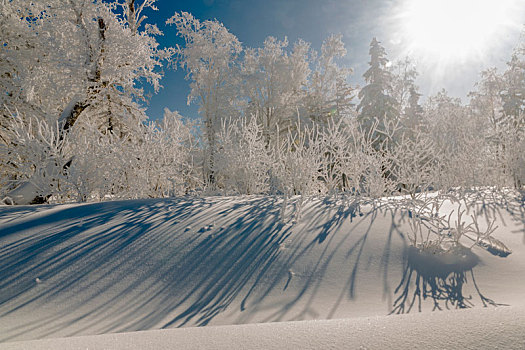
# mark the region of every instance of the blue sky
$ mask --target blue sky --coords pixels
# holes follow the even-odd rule
[[[273,36],[281,39],[287,36],[291,44],[300,38],[312,44],[312,48],[319,50],[323,39],[333,33],[342,34],[348,53],[343,63],[353,68],[354,73],[350,80],[354,84],[363,85],[362,75],[368,67],[368,45],[374,36],[383,43],[390,59],[401,58],[404,54],[403,48],[395,34],[398,26],[398,17],[396,13],[401,0],[268,0],[264,1],[246,0],[157,0],[158,12],[148,11],[148,22],[155,22],[165,34],[158,39],[162,46],[173,46],[181,43],[173,26],[164,26],[165,21],[176,12],[184,11],[189,12],[201,20],[216,19],[221,22],[247,47],[261,47],[266,36]],[[437,74],[431,65],[420,64],[418,68],[420,75],[417,81],[424,96],[434,93],[444,87],[452,96],[463,97],[472,89],[481,69],[495,66],[503,68],[518,40],[521,26],[507,32],[488,54],[481,59],[449,66],[446,70]],[[166,68],[162,84],[164,88],[150,99],[148,114],[153,120],[162,116],[164,107],[180,111],[182,115],[191,118],[196,117],[197,109],[195,105],[187,106],[186,100],[189,90],[188,81],[184,80],[184,71]],[[525,23],[525,16],[521,13],[520,23]]]

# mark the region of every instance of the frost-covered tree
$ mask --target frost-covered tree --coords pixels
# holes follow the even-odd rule
[[[374,37],[371,42],[369,52],[371,59],[369,63],[370,66],[363,76],[368,84],[360,90],[358,95],[360,102],[357,107],[359,122],[365,130],[371,130],[376,120],[380,123],[374,135],[377,139],[376,146],[376,150],[385,139],[385,134],[380,132],[386,128],[385,124],[394,121],[398,119],[399,112],[397,108],[398,104],[396,100],[393,96],[393,77],[390,71],[385,49],[381,46],[379,41]]]
[[[0,85],[2,89],[3,115],[1,126],[10,128],[15,115],[26,123],[33,117],[50,125],[59,124],[58,140],[62,140],[73,127],[82,129],[96,125],[99,132],[129,139],[140,137],[142,122],[147,118],[138,101],[144,99],[144,91],[136,85],[140,82],[150,83],[157,90],[160,86],[162,60],[170,56],[170,50],[159,50],[155,36],[161,33],[154,25],[137,26],[143,20],[142,10],[153,6],[154,1],[146,0],[138,4],[131,0],[110,2],[86,0],[50,1],[44,3],[15,0],[1,3],[0,29],[2,33],[2,46],[0,60]],[[16,146],[15,140],[2,137],[6,147]],[[123,7],[128,10],[123,14],[119,7]],[[11,180],[17,180],[16,174]]]
[[[504,115],[502,94],[505,88],[505,82],[502,76],[498,73],[496,68],[491,68],[480,72],[480,81],[475,84],[476,90],[469,93],[470,100],[469,105],[473,113],[477,115],[488,119],[493,130],[495,133],[504,120]]]
[[[3,46],[1,62],[7,62],[13,72],[9,76],[18,84],[19,90],[12,93],[13,97],[7,104],[23,111],[23,102],[36,106],[51,122],[60,119],[65,129],[70,128],[83,113],[88,119],[97,119],[101,130],[108,129],[124,133],[136,128],[137,123],[146,119],[145,114],[136,101],[144,98],[144,91],[136,85],[141,80],[151,83],[155,89],[159,89],[161,74],[159,69],[169,52],[158,49],[155,36],[161,32],[153,25],[145,25],[142,30],[135,25],[143,20],[140,13],[129,9],[124,16],[118,14],[118,6],[128,6],[134,2],[107,2],[86,0],[50,1],[44,3],[14,0],[0,4],[3,13],[1,24]],[[141,10],[153,6],[153,1],[147,0],[137,7]],[[2,86],[6,85],[3,79]]]
[[[510,178],[511,184],[520,189],[525,179],[524,161],[521,154],[523,134],[525,130],[525,50],[522,43],[514,51],[504,73],[500,75],[495,68],[486,70],[481,73],[481,80],[476,84],[477,90],[470,93],[470,107],[473,113],[477,118],[489,121],[487,128],[489,132],[487,139],[487,144],[500,162],[500,168],[503,173],[499,184],[506,184],[505,177]]]
[[[460,99],[450,97],[444,89],[434,96],[430,96],[425,107],[426,111],[425,116],[428,128],[428,132],[432,139],[434,144],[441,154],[439,162],[439,186],[446,189],[457,186],[471,187],[489,185],[497,180],[500,176],[498,165],[498,160],[492,149],[488,146],[487,139],[490,134],[489,122],[487,118],[478,118],[468,107],[463,105]]]
[[[394,62],[390,68],[392,75],[392,89],[393,91],[392,96],[397,100],[397,110],[402,117],[405,113],[405,109],[408,108],[411,95],[411,90],[417,91],[417,88],[415,84],[415,80],[418,74],[413,61],[408,56],[405,59]]]
[[[508,139],[507,134],[509,130],[503,108],[503,103],[502,94],[505,84],[503,77],[497,72],[496,68],[493,68],[482,71],[480,75],[481,79],[475,86],[476,90],[469,93],[470,100],[468,106],[474,118],[478,120],[486,126],[486,146],[490,148],[495,157],[500,161],[503,172],[507,172],[505,163],[506,145]],[[497,182],[504,185],[505,181],[502,179]]]
[[[525,118],[525,41],[522,41],[513,52],[510,60],[507,64],[507,70],[503,73],[504,85],[504,89],[501,94],[503,102],[503,111],[504,115],[503,122],[505,131],[501,134],[505,145],[506,167],[512,176],[514,186],[521,189],[525,181],[525,158],[524,154]]]
[[[300,40],[294,46],[292,52],[287,52],[288,42],[286,38],[282,41],[272,37],[267,37],[262,48],[246,50],[242,64],[243,92],[248,103],[244,114],[253,116],[261,126],[265,143],[267,148],[273,143],[280,132],[285,131],[292,125],[304,100],[307,79],[310,72],[308,58],[310,45]]]
[[[307,112],[310,118],[317,123],[326,124],[332,118],[337,118],[350,115],[353,111],[353,106],[354,90],[347,82],[348,76],[352,73],[352,69],[340,65],[335,61],[344,57],[347,52],[344,46],[341,35],[330,35],[322,44],[320,57],[316,57],[315,68],[310,79],[310,83],[308,89],[308,98],[306,104]]]
[[[191,91],[188,97],[188,103],[196,100],[199,105],[199,110],[203,119],[207,151],[204,167],[205,171],[205,181],[212,184],[215,182],[215,154],[217,150],[216,134],[219,130],[223,121],[235,114],[236,90],[238,86],[238,66],[237,57],[242,51],[242,47],[238,39],[225,28],[222,23],[215,20],[200,21],[187,12],[181,12],[168,19],[167,24],[175,25],[179,35],[185,42],[183,47],[177,47],[175,54],[177,64],[187,72],[187,79],[191,80]]]
[[[415,82],[418,74],[414,63],[408,56],[405,59],[394,63],[390,68],[393,78],[393,96],[397,102],[397,110],[399,114],[399,119],[402,125],[402,133],[404,137],[414,137],[419,132],[416,130],[423,126],[423,109],[419,102],[421,95],[418,91],[418,87]]]
[[[501,93],[501,97],[503,101],[503,110],[505,115],[505,119],[509,122],[520,128],[525,127],[525,120],[522,118],[525,112],[525,44],[520,45],[512,55],[511,59],[507,64],[507,70],[503,73],[504,85],[504,89]]]

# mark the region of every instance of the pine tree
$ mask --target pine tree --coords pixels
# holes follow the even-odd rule
[[[424,111],[422,107],[419,103],[419,101],[421,94],[417,90],[416,86],[409,87],[408,99],[408,103],[404,111],[403,117],[402,121],[405,128],[410,131],[413,131],[422,126],[423,121],[423,117]]]
[[[513,54],[510,61],[507,64],[508,67],[503,76],[505,87],[501,94],[503,102],[503,111],[508,122],[519,128],[525,127],[525,47],[521,48],[519,47]]]
[[[381,132],[387,128],[386,124],[397,121],[398,117],[397,102],[393,95],[393,77],[387,66],[389,62],[387,58],[385,50],[374,37],[371,42],[369,52],[371,59],[369,63],[370,67],[363,76],[368,84],[361,89],[358,95],[360,102],[357,108],[358,112],[358,122],[365,131],[371,131],[377,121],[377,127],[372,136],[376,140],[373,147],[377,150],[383,147],[386,136]]]

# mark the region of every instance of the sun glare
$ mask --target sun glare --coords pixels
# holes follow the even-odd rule
[[[470,59],[483,56],[491,47],[495,43],[505,35],[507,30],[515,26],[513,19],[518,5],[521,0],[405,0],[400,10],[399,18],[402,30],[400,34],[409,54],[425,58],[428,61],[433,61],[441,63],[449,61],[466,61]]]

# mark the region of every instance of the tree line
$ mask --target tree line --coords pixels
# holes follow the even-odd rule
[[[517,45],[503,73],[493,68],[483,71],[466,104],[442,91],[422,102],[415,82],[418,73],[411,58],[392,62],[376,37],[370,43],[370,59],[363,88],[348,83],[353,70],[340,63],[347,52],[340,34],[326,37],[319,52],[302,39],[292,44],[286,39],[268,37],[260,48],[247,48],[217,20],[200,20],[185,12],[175,13],[165,24],[174,26],[184,44],[161,49],[156,38],[163,33],[155,24],[147,23],[145,13],[156,10],[155,0],[136,1],[52,0],[43,3],[15,0],[0,3],[0,28],[2,44],[0,51],[0,196],[6,203],[57,202],[211,194],[255,194],[308,195],[342,193],[372,197],[459,187],[496,186],[521,188],[525,179],[525,43]],[[189,102],[199,106],[199,119],[189,120],[166,108],[163,119],[151,121],[145,113],[146,85],[158,92],[165,69],[183,69],[190,86]]]

